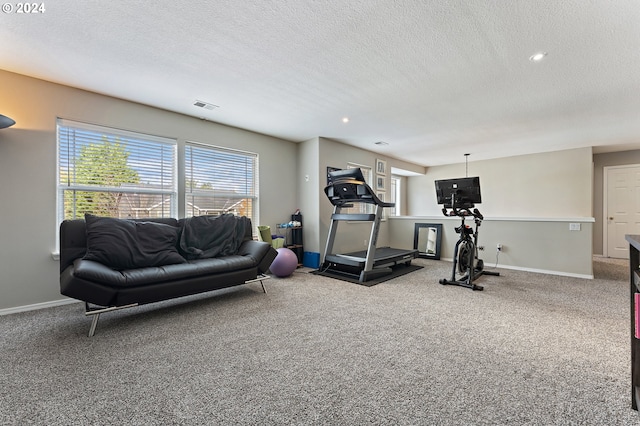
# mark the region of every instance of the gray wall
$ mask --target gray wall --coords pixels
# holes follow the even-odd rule
[[[478,254],[488,268],[498,265],[501,268],[507,268],[586,278],[593,278],[591,247],[591,239],[593,223],[591,219],[569,218],[561,220],[507,219],[498,219],[486,218],[481,224],[479,234],[479,246],[486,248]],[[441,255],[442,260],[451,260],[459,235],[455,233],[454,228],[460,225],[460,219],[448,218],[441,216],[411,217],[394,218],[390,219],[391,246],[399,248],[413,248],[415,223],[443,224]],[[570,222],[580,224],[581,231],[569,231]],[[498,254],[496,247],[499,242],[502,246],[502,251]],[[473,226],[473,221],[467,220],[467,224]]]
[[[593,243],[593,250],[594,254],[602,255],[604,246],[603,237],[603,227],[605,223],[603,219],[604,187],[604,167],[628,165],[640,164],[640,150],[633,150],[631,151],[625,151],[601,154],[594,154],[593,158],[594,168],[594,187],[593,214],[595,219]]]
[[[213,123],[159,109],[43,81],[0,70],[0,86],[2,90],[2,113],[16,119],[17,125],[0,131],[0,166],[1,196],[0,216],[4,224],[0,229],[0,309],[5,309],[59,300],[59,264],[51,258],[56,250],[56,117],[179,139],[177,148],[182,151],[186,140],[254,152],[259,155],[260,204],[259,219],[261,223],[272,224],[286,221],[297,207],[297,144],[239,129]]]
[[[576,149],[479,161],[470,161],[468,167],[468,176],[479,176],[482,190],[482,204],[478,206],[486,217],[547,218],[582,217],[592,217],[592,155],[591,148]],[[408,216],[441,215],[441,206],[436,204],[434,180],[465,177],[465,163],[445,166],[430,167],[424,176],[408,177],[409,205]]]
[[[375,177],[375,169],[376,159],[387,161],[386,186],[386,193],[389,198],[390,176],[391,166],[423,174],[426,168],[387,156],[344,144],[327,138],[319,137],[317,141],[318,145],[318,155],[314,159],[318,167],[315,183],[310,188],[316,187],[315,201],[318,214],[316,223],[305,222],[305,250],[320,253],[322,258],[325,247],[333,209],[324,192],[326,184],[326,167],[346,168],[349,163],[361,164],[372,168]],[[371,223],[358,223],[340,222],[334,247],[336,254],[365,249],[370,235]],[[385,220],[381,225],[378,240],[378,246],[389,245],[388,224]]]
[[[569,150],[473,162],[468,162],[469,176],[480,176],[483,203],[477,206],[486,219],[481,228],[479,244],[487,247],[485,260],[489,261],[496,254],[495,245],[500,242],[506,248],[500,255],[500,266],[588,277],[592,275],[593,217],[593,172],[591,147]],[[458,223],[444,217],[436,200],[434,180],[465,177],[465,163],[429,168],[425,176],[408,178],[409,220],[396,222],[392,219],[393,244],[407,244],[407,238],[413,243],[413,223],[445,223],[443,252],[441,256],[451,258],[457,235],[451,230]],[[569,231],[569,223],[580,223],[580,231]]]
[[[270,225],[288,221],[291,213],[300,207],[304,218],[305,251],[324,252],[332,208],[324,194],[326,166],[345,168],[350,161],[374,167],[376,158],[386,159],[389,172],[392,166],[424,174],[426,168],[320,137],[298,144],[134,103],[6,72],[0,70],[0,83],[3,89],[3,113],[17,120],[17,126],[0,131],[0,175],[2,179],[0,215],[4,223],[0,235],[0,266],[3,276],[0,282],[0,310],[60,300],[57,263],[50,254],[56,251],[56,146],[55,125],[57,117],[163,136],[177,138],[179,151],[183,150],[185,141],[194,141],[258,153],[260,161],[260,199],[259,224]],[[640,151],[592,156],[590,148],[580,149],[469,163],[469,176],[481,176],[483,191],[482,211],[488,219],[483,226],[480,243],[493,250],[495,241],[506,246],[500,260],[505,266],[587,275],[591,252],[602,253],[602,168],[606,166],[640,163]],[[382,223],[379,246],[413,247],[413,223],[436,220],[442,216],[436,201],[433,180],[464,176],[465,164],[428,168],[425,175],[404,179],[404,212],[408,219],[391,219]],[[346,222],[340,229],[335,251],[363,250],[370,225]],[[567,252],[567,244],[582,247],[573,254],[581,259],[577,264],[567,260],[556,263],[563,258],[545,250],[549,243]],[[450,255],[455,238],[444,232],[443,258]],[[581,232],[567,233],[568,220],[582,223]],[[521,244],[529,239],[535,244]],[[583,253],[585,243],[589,249]]]
[[[319,138],[315,138],[300,143],[298,147],[298,193],[299,207],[303,216],[303,246],[305,251],[312,251],[319,246],[319,236],[317,230],[319,219],[319,206],[320,200],[318,193],[321,189],[321,174],[319,170]]]

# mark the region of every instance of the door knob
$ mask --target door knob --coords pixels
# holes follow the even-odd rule
[[[609,220],[614,220],[614,217],[609,217]]]

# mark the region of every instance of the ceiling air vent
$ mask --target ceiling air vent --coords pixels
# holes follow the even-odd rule
[[[195,106],[209,110],[213,110],[220,107],[217,105],[198,100],[196,100],[193,105]]]

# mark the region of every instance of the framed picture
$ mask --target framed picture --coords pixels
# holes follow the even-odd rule
[[[385,176],[387,174],[386,170],[387,164],[386,166],[386,161],[380,159],[376,159],[376,173],[379,175]]]
[[[386,178],[383,176],[377,176],[376,179],[376,190],[379,191],[385,191],[386,189]]]
[[[376,195],[381,201],[385,202],[385,192],[377,192]]]

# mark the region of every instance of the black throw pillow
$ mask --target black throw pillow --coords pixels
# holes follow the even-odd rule
[[[151,266],[159,266],[187,262],[177,251],[177,244],[179,228],[166,224],[95,216],[90,214],[85,214],[87,237],[87,252],[84,259],[96,261],[116,270],[132,269]]]
[[[182,227],[179,246],[184,257],[190,260],[219,257],[236,254],[246,235],[248,226],[250,230],[250,220],[245,217],[236,216],[232,214],[225,214],[218,216],[197,216],[181,219]]]

